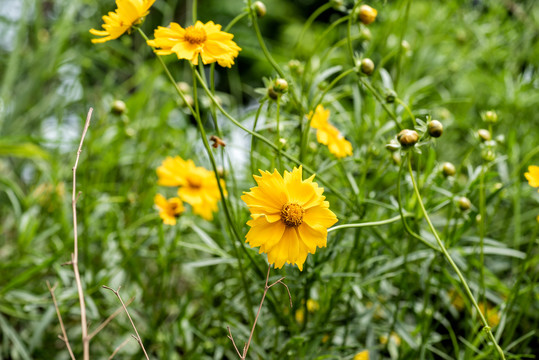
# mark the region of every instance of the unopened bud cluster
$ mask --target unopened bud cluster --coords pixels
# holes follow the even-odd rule
[[[268,95],[271,99],[276,100],[282,95],[288,91],[288,83],[285,79],[279,78],[278,77],[268,89]]]

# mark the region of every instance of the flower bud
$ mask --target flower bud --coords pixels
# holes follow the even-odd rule
[[[279,94],[274,90],[272,86],[270,86],[267,90],[268,97],[273,100],[277,100],[280,94]]]
[[[486,141],[490,141],[491,139],[491,135],[489,131],[485,129],[479,129],[477,132],[477,134],[480,140],[484,142]]]
[[[293,59],[288,62],[288,66],[291,72],[301,75],[303,73],[304,69],[303,65],[299,60]]]
[[[281,78],[279,78],[274,81],[273,87],[272,87],[275,92],[279,94],[283,94],[287,92],[288,88],[288,84],[286,80]]]
[[[447,177],[455,175],[456,171],[455,167],[452,163],[448,162],[444,162],[442,166],[442,170],[445,177]]]
[[[495,160],[496,156],[495,151],[490,148],[488,148],[483,150],[481,155],[483,160],[490,162]]]
[[[126,109],[126,104],[121,100],[115,100],[112,105],[111,107],[111,111],[115,114],[117,115],[121,115],[126,112],[127,108]]]
[[[365,58],[361,60],[360,65],[360,71],[367,75],[371,75],[373,73],[375,66],[372,60],[368,58]]]
[[[359,9],[358,17],[359,21],[366,25],[368,25],[375,21],[377,14],[377,10],[367,5],[361,5]]]
[[[404,129],[397,135],[397,139],[403,148],[406,148],[414,146],[418,141],[419,140],[419,136],[417,132],[413,130],[408,129]]]
[[[260,1],[257,1],[252,4],[253,8],[258,18],[265,16],[266,14],[266,7],[264,3]]]
[[[492,110],[488,110],[490,111],[486,111],[483,115],[483,120],[488,123],[496,123],[498,120],[498,116],[496,112]]]
[[[437,138],[441,136],[443,132],[443,125],[437,120],[433,120],[428,123],[428,132],[431,137]]]
[[[344,1],[342,0],[331,0],[330,2],[333,9],[340,10],[344,8]]]
[[[186,82],[181,81],[176,83],[178,87],[184,94],[190,92],[191,90],[191,86]]]
[[[395,99],[396,99],[397,95],[395,91],[390,89],[391,90],[387,90],[385,95],[385,99],[387,103],[394,103]]]
[[[464,212],[470,209],[471,208],[471,204],[470,200],[466,197],[460,197],[458,201],[458,206],[460,210]]]
[[[370,29],[366,27],[362,27],[359,34],[359,40],[362,41],[369,41],[372,39],[372,35]]]
[[[392,155],[392,159],[395,165],[400,165],[402,160],[401,155],[399,152],[393,152]]]

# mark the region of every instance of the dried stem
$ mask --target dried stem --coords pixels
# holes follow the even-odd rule
[[[122,348],[132,339],[130,338],[128,338],[122,342],[114,351],[108,359],[109,360],[113,359],[113,358],[121,349]]]
[[[86,313],[83,288],[82,287],[78,265],[78,239],[77,218],[76,205],[78,198],[76,195],[76,172],[85,136],[89,127],[93,108],[90,108],[88,112],[85,124],[76,156],[76,160],[72,169],[73,175],[72,203],[74,236],[74,251],[71,256],[71,263],[73,267],[80,305],[82,338],[83,346],[83,360],[89,360],[90,357],[89,352],[89,342]]]
[[[147,360],[149,360],[149,358],[135,325],[128,311],[126,306],[123,301],[119,293],[120,287],[119,287],[117,291],[107,286],[103,285],[102,287],[111,291],[116,295],[122,305],[123,308],[125,312],[128,317],[131,324],[135,332],[136,336],[133,336],[137,341],[142,349]]]
[[[123,311],[123,307],[120,307],[96,328],[89,336],[90,341],[94,336],[95,336],[111,321]],[[128,306],[131,304],[135,297],[132,297],[127,301],[126,306]]]
[[[58,337],[65,343],[69,353],[72,360],[75,360],[75,357],[71,348],[63,322],[61,315],[54,292],[56,285],[52,287],[50,285],[49,281],[46,281],[47,286],[51,295],[58,318],[60,325],[62,333],[62,334],[63,335]]]
[[[283,281],[285,277],[279,279],[272,284],[268,285],[270,271],[271,269],[271,263],[268,268],[265,284],[264,291],[254,322],[251,329],[250,335],[248,341],[244,346],[242,353],[241,354],[236,345],[231,332],[230,327],[227,327],[229,333],[228,337],[232,342],[235,349],[240,359],[245,360],[254,332],[263,304],[267,293],[270,288],[277,284],[282,284],[286,289],[289,296],[290,306],[293,307],[291,295],[288,287]]]

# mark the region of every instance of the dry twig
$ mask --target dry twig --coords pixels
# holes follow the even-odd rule
[[[75,360],[75,357],[71,348],[63,322],[59,308],[57,302],[54,292],[55,288],[56,290],[56,286],[55,284],[52,288],[51,286],[49,282],[50,281],[46,281],[47,286],[51,295],[60,325],[62,333],[62,336],[57,336],[65,343],[69,353],[72,360]]]

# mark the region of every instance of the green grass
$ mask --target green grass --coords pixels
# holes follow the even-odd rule
[[[428,214],[475,296],[501,318],[492,330],[507,359],[529,359],[538,354],[538,236],[539,194],[523,177],[529,165],[539,165],[538,122],[539,8],[531,1],[403,1],[369,3],[378,10],[377,21],[370,25],[371,41],[360,40],[358,23],[351,22],[354,55],[373,59],[376,71],[369,77],[353,72],[336,82],[332,81],[355,65],[349,52],[347,21],[328,27],[345,16],[354,4],[345,1],[347,12],[329,8],[306,29],[301,42],[295,44],[308,17],[325,2],[267,0],[267,16],[257,19],[265,44],[292,89],[280,100],[279,119],[284,151],[314,170],[339,224],[383,221],[399,215],[399,200],[409,232],[401,220],[377,226],[336,230],[328,234],[328,246],[309,256],[302,272],[292,265],[271,272],[271,281],[285,275],[294,305],[290,310],[284,286],[270,288],[247,358],[274,359],[348,359],[368,348],[371,359],[497,359],[479,319],[454,271],[443,256],[416,238],[438,247],[419,206],[406,165],[406,152],[401,153],[402,170],[385,147],[400,132],[388,109],[403,127],[413,128],[412,120],[402,105],[384,102],[390,88],[421,122],[430,116],[444,123],[443,137],[425,142],[413,156],[413,169]],[[222,204],[211,223],[193,214],[189,207],[176,226],[163,225],[152,203],[157,192],[173,197],[175,190],[158,186],[155,170],[167,156],[179,156],[211,169],[196,123],[166,77],[158,61],[137,31],[102,45],[91,45],[89,29],[101,26],[101,16],[115,7],[113,1],[25,1],[20,19],[0,15],[0,24],[14,33],[0,54],[0,359],[69,359],[66,347],[56,336],[62,332],[45,281],[58,285],[55,293],[76,359],[82,359],[80,312],[72,267],[64,266],[73,250],[71,199],[71,171],[88,107],[95,109],[77,171],[79,258],[90,332],[120,306],[115,296],[101,286],[120,287],[123,300],[134,299],[128,308],[151,359],[237,359],[226,331],[229,325],[240,349],[246,340],[264,288],[267,257],[234,237],[232,225],[244,239],[249,212],[240,196],[254,186],[253,169],[290,171],[296,164],[237,127],[214,107],[201,86],[196,90],[207,135],[215,135],[214,112],[227,147],[212,151],[225,174],[232,222],[227,221]],[[231,69],[216,67],[216,92],[226,111],[250,130],[261,105],[256,131],[275,144],[277,104],[263,100],[268,82],[280,76],[261,50],[251,19],[244,17],[230,30],[242,51]],[[305,116],[322,99],[332,122],[353,145],[354,155],[338,161],[305,127]],[[123,312],[91,341],[91,359],[107,358],[134,331]],[[141,27],[152,38],[154,27],[173,21],[186,25],[192,17],[192,3],[158,0]],[[211,1],[198,4],[198,19],[226,25],[247,6],[239,0],[228,2]],[[190,64],[170,56],[164,58],[176,80],[192,84]],[[478,128],[490,129],[480,115],[494,109],[500,120],[490,128],[494,142],[484,145],[476,135]],[[139,359],[143,356],[134,338],[115,357]],[[445,178],[439,168],[448,160],[456,166],[456,176]],[[126,102],[127,112],[118,116],[110,111],[115,99]],[[468,212],[459,211],[457,201],[465,195],[473,205]],[[291,59],[299,60],[304,71],[299,74],[288,65]],[[318,310],[307,310],[307,299],[317,300]],[[463,298],[463,307],[456,305],[453,296]],[[496,156],[485,161],[489,149]],[[372,85],[382,101],[367,86]]]

